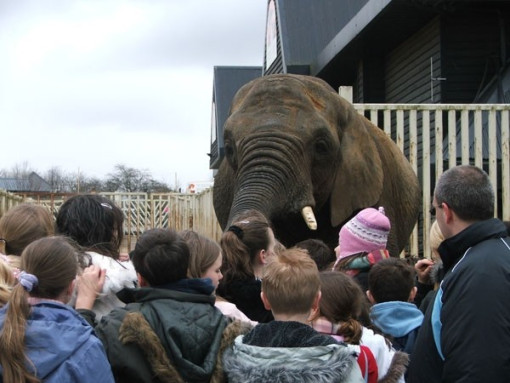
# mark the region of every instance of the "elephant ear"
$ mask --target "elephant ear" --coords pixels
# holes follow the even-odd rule
[[[213,204],[217,219],[223,231],[227,224],[233,200],[233,183],[235,178],[233,170],[226,159],[223,159],[221,163],[217,175],[216,173],[213,191]]]
[[[333,189],[331,195],[331,225],[335,227],[351,217],[353,213],[360,209],[375,205],[379,200],[383,190],[384,171],[377,145],[374,141],[374,130],[378,128],[365,118],[357,113],[353,107],[344,100],[340,100],[340,111],[338,131],[340,142],[340,156]]]

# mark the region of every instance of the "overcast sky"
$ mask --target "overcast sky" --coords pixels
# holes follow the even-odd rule
[[[55,165],[67,172],[80,172],[90,177],[104,178],[119,163],[132,167],[149,170],[155,178],[174,186],[176,174],[180,186],[186,187],[189,182],[212,180],[209,159],[213,72],[214,65],[262,65],[263,61],[266,9],[267,0],[0,0],[0,169],[8,169],[25,162],[42,173]]]

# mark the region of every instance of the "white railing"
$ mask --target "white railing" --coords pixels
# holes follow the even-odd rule
[[[495,215],[504,220],[510,220],[510,174],[509,121],[510,104],[354,104],[356,110],[384,130],[389,137],[393,139],[411,163],[420,181],[423,193],[421,214],[410,241],[409,252],[413,255],[429,253],[429,234],[431,222],[430,209],[434,184],[445,169],[462,164],[470,164],[484,168],[489,175],[497,196],[495,203]],[[422,251],[419,250],[419,236],[422,237]]]
[[[509,129],[510,104],[469,104],[465,105],[425,104],[353,104],[357,111],[367,117],[376,125],[382,128],[396,143],[409,160],[420,181],[423,190],[421,213],[406,250],[411,255],[428,255],[431,218],[429,211],[435,182],[445,169],[461,164],[473,164],[484,168],[488,173],[496,192],[495,215],[501,219],[510,221],[510,158]],[[128,249],[132,248],[137,237],[147,229],[157,227],[170,227],[178,230],[191,229],[218,241],[221,236],[221,230],[217,221],[212,202],[212,188],[198,194],[185,194],[173,193],[157,194],[135,193],[101,193],[114,201],[125,212],[125,229]],[[21,197],[9,195],[0,200],[0,214],[21,201]],[[46,206],[55,213],[63,202],[63,198],[32,201]]]

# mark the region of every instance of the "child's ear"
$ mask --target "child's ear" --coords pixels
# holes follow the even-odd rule
[[[418,287],[414,286],[411,291],[409,297],[408,302],[414,302],[415,297],[417,292],[417,288]]]
[[[308,316],[308,321],[312,322],[320,316],[320,308],[319,304],[322,294],[320,290],[319,290],[312,304],[309,317]]]
[[[371,304],[375,304],[377,303],[373,297],[371,292],[372,291],[368,290],[366,292],[367,297]]]
[[[268,255],[266,250],[264,249],[263,249],[259,252],[258,257],[260,264],[265,265],[267,262],[267,255]]]
[[[264,293],[265,292],[261,292],[260,294],[261,298],[262,301],[265,309],[269,311],[270,309],[271,311],[271,307],[270,303]]]
[[[137,273],[138,286],[141,287],[146,287],[150,286],[141,274]]]

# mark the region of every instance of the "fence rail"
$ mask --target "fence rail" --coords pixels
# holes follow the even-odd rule
[[[495,215],[504,220],[510,220],[510,104],[448,104],[353,104],[357,111],[382,128],[390,138],[394,140],[410,162],[420,181],[422,189],[422,206],[420,216],[412,234],[406,251],[412,255],[428,255],[429,243],[429,232],[432,219],[429,212],[435,182],[445,169],[461,164],[471,164],[484,168],[489,175],[497,195],[495,202]],[[221,236],[221,229],[216,219],[212,202],[212,188],[197,194],[166,193],[162,194],[130,193],[101,193],[114,201],[124,211],[125,219],[126,248],[131,249],[139,235],[149,228],[162,227],[171,227],[177,230],[191,229],[218,241]],[[16,204],[22,202],[22,198],[0,190],[0,215]],[[30,200],[47,206],[50,211],[57,212],[64,200],[63,196],[46,199]]]
[[[357,111],[369,119],[376,125],[384,129],[385,133],[394,140],[402,152],[406,155],[418,177],[422,188],[422,206],[421,213],[410,240],[409,252],[415,255],[425,253],[418,248],[421,242],[421,249],[429,249],[429,234],[431,222],[430,209],[434,185],[444,170],[462,164],[471,164],[482,168],[488,173],[496,193],[495,204],[495,216],[505,220],[510,220],[510,168],[509,121],[510,104],[354,104]]]

